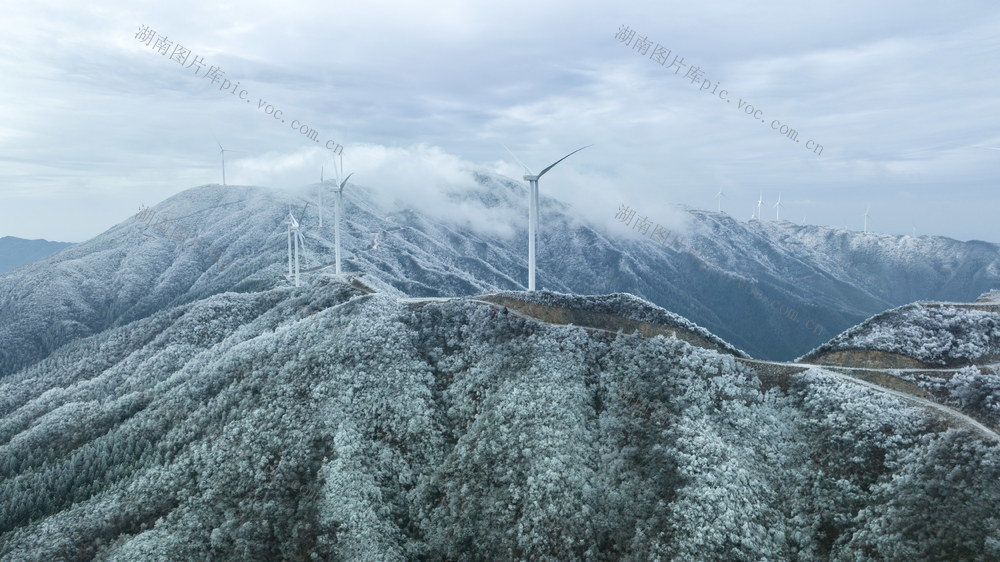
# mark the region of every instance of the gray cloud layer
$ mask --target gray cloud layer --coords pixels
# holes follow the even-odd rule
[[[822,5],[783,2],[619,5],[593,2],[460,2],[456,0],[414,4],[379,1],[359,3],[172,3],[138,7],[131,3],[7,2],[0,20],[0,234],[77,241],[94,235],[147,205],[191,186],[221,181],[217,142],[243,152],[227,154],[228,183],[298,187],[318,180],[320,166],[332,166],[332,157],[320,146],[256,108],[261,98],[344,146],[344,162],[357,181],[415,205],[438,205],[438,190],[460,186],[475,168],[522,175],[500,144],[507,144],[536,171],[576,147],[596,143],[543,179],[543,191],[573,203],[584,217],[607,223],[621,201],[665,218],[671,203],[714,209],[718,190],[726,191],[725,211],[746,220],[762,191],[769,217],[780,192],[786,219],[861,229],[864,209],[871,204],[872,230],[1000,240],[996,214],[1000,152],[973,147],[1000,146],[1000,7],[991,2],[846,2]],[[251,104],[225,92],[133,38],[142,23],[222,68],[250,94]],[[728,104],[613,38],[622,23],[672,50],[730,92]],[[820,157],[769,128],[775,118],[824,146]],[[753,103],[767,123],[741,112],[739,98]]]

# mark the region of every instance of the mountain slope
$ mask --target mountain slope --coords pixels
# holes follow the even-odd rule
[[[789,388],[762,393],[754,370],[731,357],[662,336],[651,338],[540,323],[470,299],[414,303],[318,277],[308,287],[217,295],[178,305],[66,345],[44,360],[0,381],[0,497],[0,555],[12,559],[415,559],[818,559],[837,558],[988,559],[1000,556],[996,504],[1000,497],[1000,450],[964,430],[946,429],[940,420],[891,396],[813,369],[794,376]],[[599,301],[560,296],[572,308],[601,310]]]

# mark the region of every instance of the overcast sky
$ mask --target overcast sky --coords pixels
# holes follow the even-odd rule
[[[583,217],[607,224],[622,202],[663,223],[672,204],[716,210],[716,192],[725,191],[724,211],[748,220],[762,192],[765,218],[775,218],[774,202],[781,193],[782,219],[861,230],[868,205],[871,231],[926,234],[1000,242],[1000,151],[975,147],[1000,145],[1000,3],[991,1],[689,2],[490,1],[236,2],[51,2],[4,0],[0,11],[0,235],[76,242],[95,236],[138,210],[190,187],[222,181],[218,142],[227,148],[226,183],[293,188],[313,183],[334,160],[322,146],[329,140],[343,145],[344,165],[357,182],[421,204],[421,191],[459,188],[475,168],[519,178],[524,173],[500,144],[506,144],[536,172],[582,144],[594,144],[544,176],[541,191],[572,203]],[[170,41],[166,55],[135,38],[142,25]],[[294,119],[318,131],[318,144],[290,127]],[[191,52],[184,65],[171,58],[178,43]],[[636,32],[629,45],[615,37],[623,25]],[[652,58],[657,45],[671,51],[666,65]],[[226,73],[214,86],[205,74],[212,65]],[[797,143],[779,132],[783,123],[798,131]],[[268,104],[282,112],[278,120],[265,112]],[[223,79],[241,86],[220,91]],[[676,55],[684,67],[667,69]],[[652,42],[643,55],[639,37]]]

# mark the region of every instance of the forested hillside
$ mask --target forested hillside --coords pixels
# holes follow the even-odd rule
[[[166,309],[64,346],[42,361],[0,380],[0,555],[7,559],[199,560],[624,559],[824,560],[829,559],[1000,559],[1000,449],[877,390],[856,385],[814,368],[794,377],[790,387],[763,392],[754,370],[733,358],[665,336],[645,337],[538,323],[497,306],[463,300],[411,303],[383,294],[367,294],[331,279],[316,279],[309,287],[216,295]]]

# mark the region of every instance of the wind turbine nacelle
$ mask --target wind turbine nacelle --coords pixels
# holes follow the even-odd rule
[[[522,177],[524,178],[523,179],[530,182],[537,182],[540,176],[538,175],[526,175]]]

